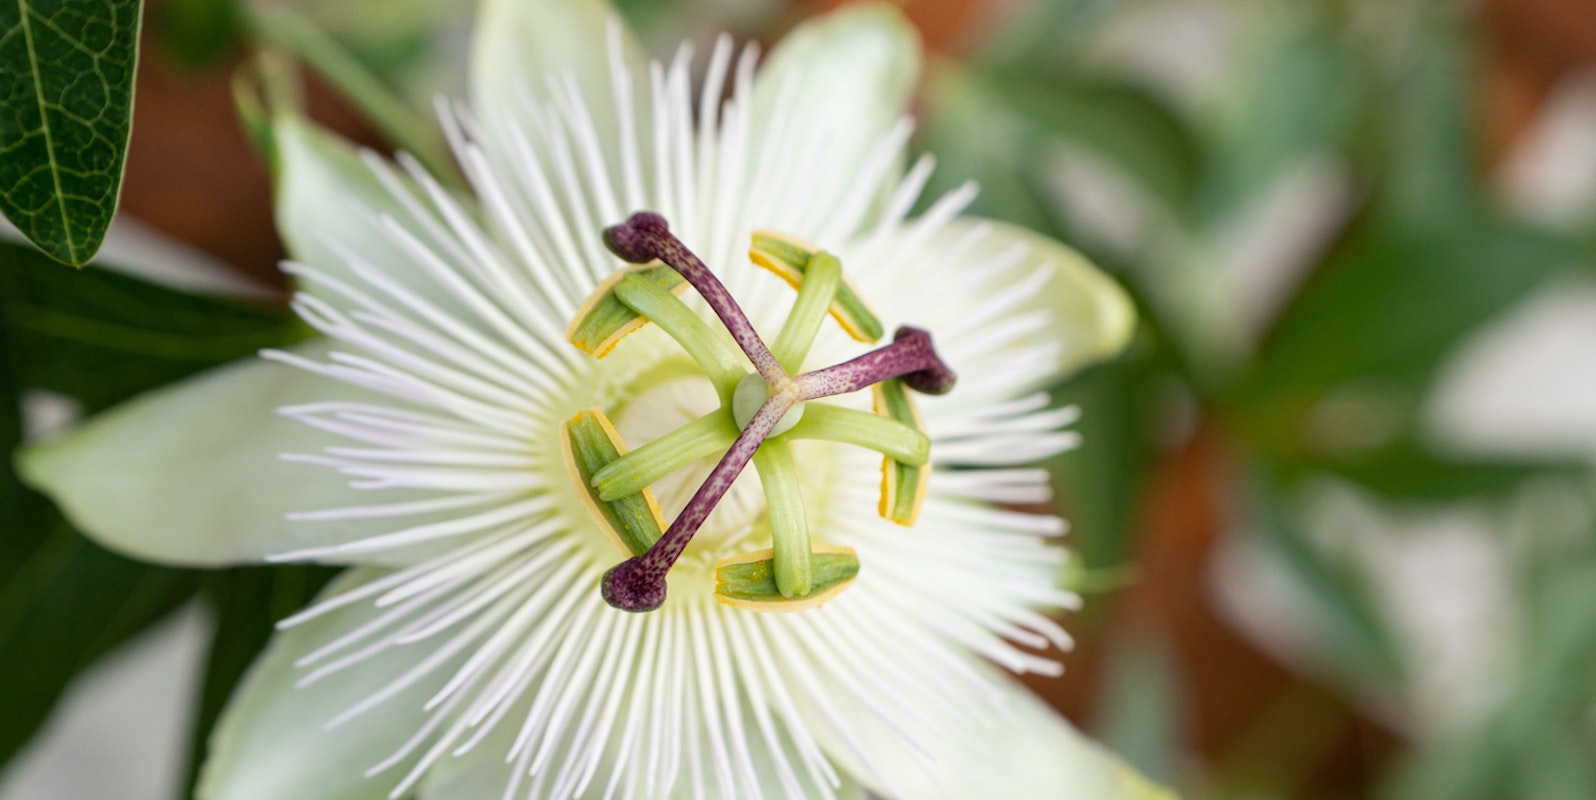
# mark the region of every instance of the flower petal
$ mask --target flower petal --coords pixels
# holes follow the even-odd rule
[[[760,213],[760,218],[746,220],[743,229],[779,225],[781,231],[833,248],[857,229],[871,202],[887,187],[909,129],[902,127],[896,146],[872,152],[907,111],[921,70],[921,43],[917,32],[901,12],[889,5],[854,5],[803,23],[781,40],[761,66],[754,81],[751,140],[747,150],[754,160],[743,179],[759,187],[745,187],[741,196],[754,198],[748,213]],[[757,197],[777,197],[776,207],[763,208]],[[771,160],[766,153],[781,153]]]
[[[917,235],[913,224],[877,240],[864,242],[842,253],[844,264],[856,264],[853,275],[890,327],[906,323],[925,326],[936,335],[938,347],[956,371],[985,364],[987,371],[1007,372],[1009,378],[1023,378],[1022,385],[1003,386],[1006,397],[1049,386],[1094,363],[1117,355],[1128,343],[1137,323],[1134,306],[1123,289],[1076,251],[1048,237],[1002,222],[965,217],[952,219],[927,235]],[[1057,349],[1056,356],[1034,362],[1034,368],[1022,376],[1002,356],[1033,348]],[[961,291],[904,291],[903,287],[930,282],[958,282]],[[960,384],[966,398],[996,387],[966,381]],[[1026,325],[1024,317],[1042,311],[1038,324]],[[1002,325],[1013,334],[995,338],[990,333]]]
[[[413,258],[383,226],[382,217],[390,217],[401,227],[426,241],[426,227],[384,186],[371,164],[366,163],[352,145],[306,120],[285,114],[274,121],[273,136],[277,166],[274,213],[278,230],[292,258],[338,279],[351,279],[351,268],[345,254],[355,255],[368,264],[380,265],[384,272],[406,286],[435,293],[435,283],[425,277]],[[409,182],[395,174],[395,178],[409,188]],[[315,292],[314,281],[305,287]]]
[[[868,748],[878,770],[874,772],[855,761],[847,744],[825,738],[836,735],[828,725],[814,728],[828,754],[844,769],[881,794],[901,800],[915,800],[919,798],[1024,797],[1089,798],[1093,800],[1176,800],[1174,793],[1147,780],[1125,762],[1073,728],[1068,721],[1007,674],[983,662],[972,666],[1001,688],[1005,702],[1000,705],[990,728],[959,742],[948,741],[933,751],[934,763],[907,751],[873,716],[851,705],[852,718],[846,721],[853,736]],[[957,722],[945,719],[935,730],[957,730]]]
[[[472,103],[477,109],[520,109],[530,91],[533,96],[543,96],[545,78],[568,73],[573,77],[602,141],[615,142],[618,124],[610,73],[609,26],[616,25],[620,38],[621,58],[632,76],[636,101],[641,103],[646,85],[637,80],[646,73],[644,52],[612,6],[604,0],[485,0],[478,14],[471,66]]]
[[[287,513],[371,504],[376,493],[349,488],[344,478],[321,466],[283,462],[282,453],[317,453],[336,437],[277,414],[280,406],[311,402],[367,400],[370,396],[345,384],[280,364],[254,359],[231,364],[139,397],[99,415],[63,435],[21,452],[18,465],[25,481],[54,498],[74,524],[106,546],[141,559],[166,563],[208,566],[252,561],[298,548],[339,543],[394,527],[392,521],[290,523]],[[297,348],[306,357],[319,358],[328,346],[318,343]]]
[[[224,711],[213,734],[195,795],[202,800],[373,800],[386,797],[404,770],[403,763],[377,777],[365,778],[363,772],[395,753],[427,720],[422,704],[450,673],[444,669],[331,731],[323,728],[330,719],[402,675],[427,653],[401,647],[391,648],[352,667],[300,688],[294,684],[305,675],[293,665],[295,660],[383,612],[371,604],[358,604],[279,633],[252,667]],[[384,574],[382,570],[370,567],[346,571],[322,592],[324,598],[350,591]]]

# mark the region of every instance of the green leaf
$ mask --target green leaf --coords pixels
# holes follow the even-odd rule
[[[4,763],[30,739],[72,678],[102,655],[173,611],[193,594],[197,580],[193,572],[143,565],[108,552],[62,525],[0,591],[0,651],[6,654],[0,665],[0,753],[0,763]]]
[[[1276,452],[1313,444],[1311,416],[1330,392],[1351,392],[1393,420],[1387,424],[1393,436],[1410,423],[1437,369],[1470,332],[1511,307],[1552,274],[1581,263],[1569,242],[1486,216],[1463,219],[1442,232],[1403,224],[1392,211],[1378,206],[1365,211],[1277,319],[1236,397],[1244,411],[1236,420],[1265,451]],[[1374,436],[1367,445],[1384,444]]]
[[[23,246],[0,244],[0,312],[17,353],[27,355],[14,363],[20,387],[49,389],[75,397],[90,412],[221,363],[252,355],[261,348],[289,344],[300,330],[283,308],[185,293],[93,266],[78,274],[65,272]]]
[[[212,640],[196,718],[191,737],[189,788],[183,796],[192,796],[200,765],[204,763],[209,736],[224,707],[248,668],[264,648],[275,629],[275,623],[302,608],[337,573],[336,569],[310,565],[290,565],[277,567],[243,567],[206,574],[200,591],[213,610],[216,628]]]
[[[1338,561],[1303,534],[1289,510],[1285,492],[1272,475],[1255,484],[1252,503],[1267,544],[1313,603],[1325,648],[1335,659],[1331,666],[1357,686],[1388,688],[1399,684],[1407,672],[1392,633],[1377,610],[1367,588],[1353,563]]]
[[[169,54],[179,63],[192,69],[215,66],[227,53],[238,36],[240,24],[240,0],[168,0],[160,8],[158,23],[160,38]]]
[[[53,258],[71,265],[83,265],[98,251],[116,209],[130,131],[141,4],[140,0],[20,0],[0,4],[0,210],[32,241]]]
[[[48,503],[41,496],[25,487],[17,474],[12,455],[23,440],[24,424],[20,402],[20,389],[13,375],[13,366],[21,355],[11,348],[5,325],[0,324],[0,532],[0,586],[7,585],[21,566],[45,538],[53,519]],[[0,310],[0,323],[5,319]]]
[[[1505,496],[1530,478],[1559,473],[1574,474],[1587,467],[1579,462],[1518,461],[1499,459],[1479,459],[1443,454],[1421,443],[1404,438],[1371,452],[1343,457],[1277,462],[1277,467],[1286,471],[1290,477],[1316,472],[1328,472],[1355,483],[1389,501],[1443,502]]]

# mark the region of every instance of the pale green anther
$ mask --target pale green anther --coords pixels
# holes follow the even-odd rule
[[[728,395],[746,372],[739,364],[734,345],[712,328],[674,294],[655,281],[634,273],[623,277],[614,287],[615,297],[642,316],[657,325],[674,339],[699,365],[723,397]]]
[[[567,331],[568,340],[584,351],[597,358],[605,358],[622,338],[646,325],[648,320],[618,299],[613,291],[620,280],[634,276],[654,283],[671,292],[679,291],[686,287],[686,280],[668,266],[659,265],[625,270],[617,273],[600,285],[585,301],[573,319]]]
[[[666,526],[652,492],[644,487],[606,501],[590,491],[583,492],[582,500],[607,534],[622,547],[635,556],[646,552],[652,544],[660,538]],[[578,487],[587,488],[596,472],[619,458],[623,447],[613,427],[600,411],[595,409],[578,413],[563,425],[562,448],[566,463]]]
[[[771,349],[778,361],[790,374],[799,372],[818,331],[828,312],[842,283],[841,263],[828,253],[820,252],[810,257],[796,298],[786,320]]]
[[[846,548],[819,548],[813,554],[813,581],[809,592],[801,597],[785,598],[777,587],[774,559],[761,553],[749,554],[754,558],[734,558],[716,565],[716,594],[718,599],[731,606],[753,610],[803,610],[815,607],[838,593],[857,576],[860,566],[856,553]]]
[[[884,460],[880,503],[878,509],[882,517],[901,525],[912,527],[924,502],[930,471],[929,463],[911,464],[887,456]],[[919,415],[902,379],[893,378],[872,386],[873,402],[876,413],[917,429],[922,427]]]
[[[749,257],[757,264],[775,273],[790,285],[800,289],[806,281],[811,258],[817,251],[786,237],[771,232],[754,232]],[[849,335],[862,342],[873,343],[880,339],[884,331],[882,324],[864,301],[844,279],[839,285],[828,309]]]
[[[886,417],[816,401],[807,403],[805,416],[786,436],[790,439],[817,439],[858,446],[873,450],[908,466],[918,466],[929,462],[930,440],[925,434],[908,424]]]
[[[772,532],[773,574],[778,592],[787,599],[809,595],[814,583],[813,560],[797,471],[789,445],[783,441],[771,441],[760,447],[753,460],[761,481],[766,500],[768,520]]]
[[[717,409],[612,461],[592,474],[589,484],[601,500],[609,501],[636,493],[676,470],[701,459],[722,453],[731,446],[739,432],[724,412]]]
[[[744,429],[769,397],[769,387],[760,375],[749,373],[738,383],[732,398],[732,412],[738,430]],[[800,401],[795,403],[781,418],[768,436],[773,437],[786,432],[798,424],[804,415],[805,403]]]

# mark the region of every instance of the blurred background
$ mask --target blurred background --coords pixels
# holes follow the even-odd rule
[[[1057,388],[1058,400],[1083,406],[1085,445],[1053,464],[1076,558],[1067,578],[1089,601],[1066,625],[1078,639],[1063,678],[1032,683],[1079,726],[1188,798],[1596,799],[1596,237],[1596,0],[906,0],[931,52],[919,103],[918,147],[937,153],[943,186],[979,180],[978,213],[1015,221],[1075,245],[1120,279],[1137,299],[1143,323],[1128,353]],[[461,95],[472,4],[434,0],[148,0],[121,211],[96,266],[75,274],[20,245],[0,244],[0,444],[7,449],[140,392],[291,337],[270,203],[270,165],[253,133],[264,95],[290,93],[320,121],[369,146],[444,159],[429,109],[435,93]],[[219,706],[277,619],[304,602],[328,576],[308,567],[194,572],[135,564],[88,544],[2,466],[0,475],[0,799],[182,797]],[[833,1],[628,0],[617,4],[658,55],[721,30],[766,42]]]

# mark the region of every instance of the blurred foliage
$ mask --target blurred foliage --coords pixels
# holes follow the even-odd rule
[[[1313,535],[1301,491],[1327,476],[1358,487],[1371,502],[1411,508],[1500,507],[1531,481],[1588,475],[1588,462],[1459,456],[1425,428],[1425,412],[1442,368],[1471,336],[1555,276],[1596,264],[1593,231],[1551,231],[1514,217],[1493,198],[1477,139],[1473,20],[1453,4],[1426,0],[1284,3],[1208,2],[1183,7],[1221,31],[1217,76],[1182,87],[1115,49],[1129,26],[1167,52],[1203,43],[1155,38],[1199,27],[1148,28],[1151,15],[1181,16],[1179,3],[1073,0],[1030,4],[970,59],[937,64],[930,81],[921,143],[942,158],[936,189],[973,177],[984,189],[974,211],[1017,221],[1070,241],[1121,278],[1139,302],[1143,332],[1127,354],[1058,388],[1058,398],[1083,405],[1083,446],[1055,464],[1074,547],[1090,571],[1135,562],[1146,490],[1164,454],[1198,432],[1222,442],[1240,505],[1230,526],[1249,533],[1311,606],[1320,670],[1356,700],[1401,698],[1411,685],[1411,650],[1372,588],[1367,562]],[[1588,560],[1556,563],[1526,582],[1536,610],[1518,688],[1478,730],[1432,750],[1420,741],[1391,798],[1596,797],[1589,712],[1596,704],[1588,668],[1595,628]],[[1225,270],[1234,231],[1267,222],[1280,187],[1309,168],[1331,171],[1344,185],[1341,211],[1331,202],[1319,213],[1332,224],[1274,310],[1256,331],[1236,322],[1240,279]],[[1168,730],[1181,705],[1122,701],[1099,732],[1141,754],[1150,735],[1120,732]],[[1296,797],[1306,778],[1260,764],[1272,780],[1247,790]],[[1102,236],[1097,202],[1106,193],[1129,236]],[[1142,665],[1140,669],[1145,694],[1163,697],[1167,680]],[[1083,163],[1095,179],[1085,192],[1060,189]],[[1235,795],[1198,781],[1187,787],[1199,794]],[[1134,698],[1139,690],[1114,684],[1108,696]]]

